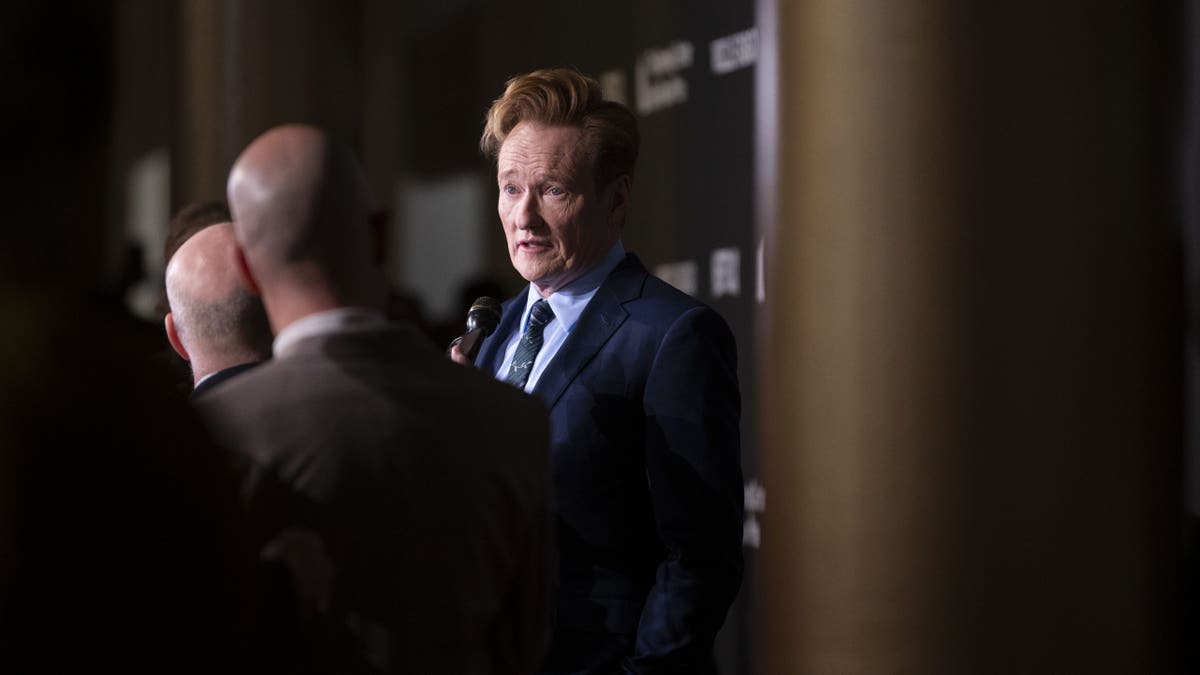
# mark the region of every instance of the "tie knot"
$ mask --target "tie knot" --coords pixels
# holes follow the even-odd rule
[[[548,302],[544,299],[540,299],[532,306],[528,324],[531,328],[535,327],[540,328],[546,324],[555,317],[554,313]]]

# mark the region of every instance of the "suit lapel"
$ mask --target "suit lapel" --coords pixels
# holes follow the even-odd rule
[[[636,256],[630,253],[613,271],[600,287],[587,306],[571,333],[538,380],[532,392],[542,397],[549,410],[554,406],[565,390],[567,386],[594,357],[629,315],[622,305],[640,294],[647,273]]]

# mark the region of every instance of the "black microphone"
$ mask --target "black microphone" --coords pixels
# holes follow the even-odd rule
[[[452,341],[447,350],[457,345],[468,360],[473,361],[483,340],[495,330],[500,321],[502,309],[501,303],[490,297],[485,296],[476,299],[469,309],[466,324],[467,332]]]

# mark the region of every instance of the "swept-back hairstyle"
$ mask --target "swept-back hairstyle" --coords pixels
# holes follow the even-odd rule
[[[638,153],[639,139],[636,117],[623,104],[604,100],[600,85],[596,80],[573,69],[558,68],[538,70],[509,79],[502,96],[494,101],[486,116],[479,149],[494,162],[506,137],[520,122],[533,121],[548,125],[574,126],[583,129],[589,147],[599,190],[621,174],[632,177]]]

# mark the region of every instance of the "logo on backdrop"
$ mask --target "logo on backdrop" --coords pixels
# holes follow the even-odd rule
[[[715,299],[726,296],[737,297],[741,295],[741,253],[737,247],[727,247],[713,250],[711,254],[710,265],[710,283],[711,297]]]
[[[723,75],[754,64],[757,60],[759,49],[758,33],[757,28],[752,28],[731,35],[713,40],[710,44],[710,59],[712,72],[717,75]]]
[[[655,275],[681,291],[695,297],[698,290],[698,264],[693,260],[687,260],[660,264],[653,269]]]
[[[688,95],[688,83],[681,71],[692,66],[694,49],[691,42],[679,40],[665,47],[648,49],[639,56],[635,65],[635,84],[637,112],[644,116],[663,109],[686,102]]]

